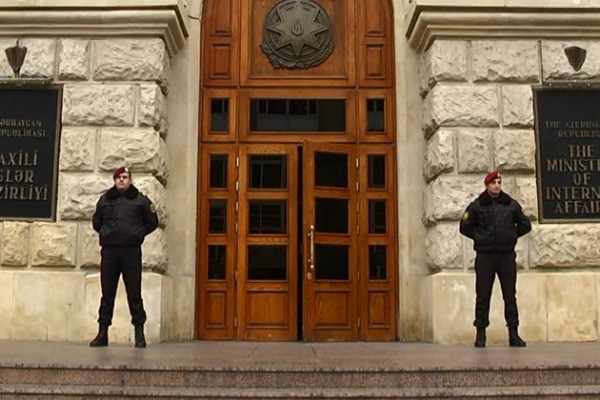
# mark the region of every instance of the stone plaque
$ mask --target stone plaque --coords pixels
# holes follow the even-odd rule
[[[14,219],[23,220],[37,220],[54,221],[56,212],[57,178],[60,136],[60,120],[62,100],[62,86],[51,85],[37,86],[0,86],[0,220]]]
[[[600,89],[569,87],[536,87],[534,91],[537,151],[537,184],[540,222],[556,223],[561,222],[600,222]]]

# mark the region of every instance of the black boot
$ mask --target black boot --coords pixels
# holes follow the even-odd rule
[[[135,347],[138,348],[145,348],[147,344],[146,343],[144,332],[144,326],[142,325],[136,325],[135,328]]]
[[[100,324],[99,326],[99,330],[97,335],[89,344],[90,347],[103,347],[108,346],[108,325]]]
[[[474,344],[474,347],[479,348],[484,348],[486,345],[486,329],[481,327],[477,327],[477,332]]]
[[[526,342],[519,336],[517,327],[509,327],[509,346],[512,347],[526,347]]]

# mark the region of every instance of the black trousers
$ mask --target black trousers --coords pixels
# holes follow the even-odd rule
[[[132,324],[136,326],[145,324],[146,316],[141,295],[141,282],[142,274],[141,247],[137,246],[134,247],[103,247],[101,251],[101,267],[100,265],[102,297],[100,303],[98,324],[110,326],[112,321],[115,300],[119,278],[122,273],[125,286]]]
[[[475,317],[474,326],[482,328],[486,328],[489,324],[489,317],[490,303],[495,276],[498,275],[504,301],[504,316],[508,327],[517,327],[519,324],[519,319],[516,298],[516,280],[517,272],[515,252],[492,253],[481,253],[477,252],[475,263],[476,281],[476,294]]]

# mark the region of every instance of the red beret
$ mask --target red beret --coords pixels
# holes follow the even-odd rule
[[[131,174],[129,168],[125,166],[123,166],[114,170],[113,177],[113,179],[116,179],[120,174],[124,173],[128,173],[131,178]]]
[[[489,172],[488,173],[484,179],[484,184],[486,185],[496,179],[501,179],[500,171],[498,170],[494,170]]]

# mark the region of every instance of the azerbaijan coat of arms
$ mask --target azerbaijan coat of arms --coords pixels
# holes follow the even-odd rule
[[[313,0],[283,0],[275,5],[268,13],[265,22],[261,49],[268,57],[274,68],[303,69],[317,66],[326,60],[331,54],[334,48],[332,37],[332,26],[328,15],[321,5]]]

